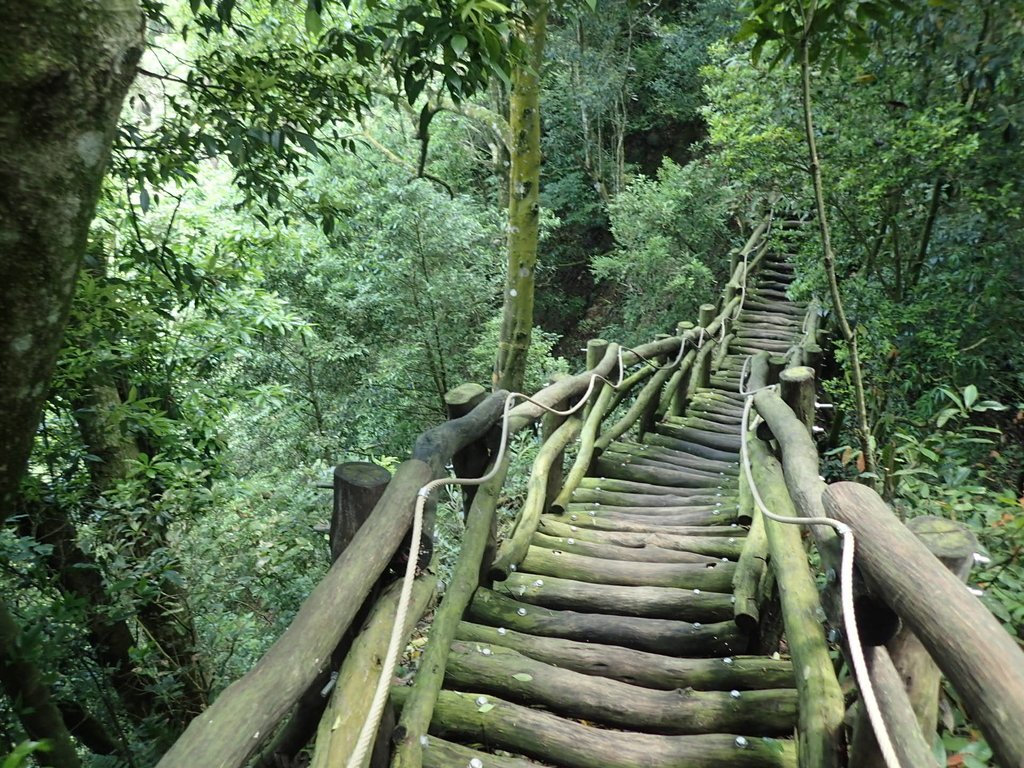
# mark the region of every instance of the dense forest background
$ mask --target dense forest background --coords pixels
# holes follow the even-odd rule
[[[987,605],[1024,641],[1024,516],[1022,509],[1024,216],[1024,14],[1015,2],[818,2],[820,24],[801,32],[781,4],[600,0],[590,4],[480,1],[433,3],[145,2],[145,47],[123,105],[29,464],[0,531],[0,588],[8,601],[2,626],[5,669],[33,670],[76,741],[74,759],[39,751],[34,758],[53,765],[149,766],[190,719],[273,642],[328,564],[322,524],[331,498],[319,485],[337,462],[368,459],[389,468],[406,455],[417,433],[444,418],[443,392],[464,381],[490,384],[524,337],[521,386],[533,392],[554,373],[582,367],[581,343],[596,335],[634,344],[671,329],[720,291],[732,250],[768,206],[786,217],[815,217],[794,35],[808,38],[816,136],[840,290],[859,343],[874,464],[855,437],[848,345],[839,337],[827,389],[838,408],[834,431],[821,437],[831,477],[870,476],[902,514],[937,514],[969,522],[992,558],[977,574]],[[0,752],[16,767],[28,751],[24,698],[7,676],[0,704]],[[798,254],[798,297],[816,296],[832,308],[815,228],[779,246]],[[968,766],[987,765],[988,751],[953,704],[947,714],[947,750]],[[507,254],[532,248],[537,266],[509,276]],[[456,548],[459,521],[442,510],[440,543]],[[529,278],[532,307],[515,302],[521,278]],[[530,148],[528,121],[539,117],[539,146]],[[61,24],[61,8],[27,10]]]

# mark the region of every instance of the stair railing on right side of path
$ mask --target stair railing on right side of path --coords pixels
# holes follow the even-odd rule
[[[819,460],[812,436],[815,403],[813,368],[804,367],[820,354],[817,306],[811,303],[804,338],[787,356],[790,367],[780,373],[781,386],[771,386],[767,354],[751,357],[746,388],[762,423],[746,437],[754,448],[755,482],[763,483],[762,493],[802,518],[833,518],[851,529],[856,539],[854,597],[857,630],[865,650],[868,679],[858,682],[873,689],[897,763],[904,768],[937,765],[930,748],[935,735],[940,670],[962,698],[967,713],[982,732],[1002,767],[1024,767],[1024,652],[964,583],[977,543],[961,524],[935,518],[921,518],[904,525],[874,490],[851,482],[827,485],[819,474]],[[845,765],[841,717],[829,672],[823,669],[810,702],[810,733],[801,733],[801,766]],[[825,615],[833,627],[844,627],[837,587],[842,545],[834,530],[823,525],[809,528],[825,575],[825,586],[819,598],[811,596],[810,611]],[[884,764],[870,724],[861,712],[855,724],[848,764],[865,767]],[[773,567],[792,569],[807,561],[801,556],[794,567],[783,565],[773,549]],[[824,634],[816,618],[811,633],[819,644]],[[773,439],[781,465],[772,454],[766,441]],[[770,477],[772,464],[779,469],[774,482]],[[840,636],[846,653],[849,638]],[[808,740],[818,743],[808,751]],[[804,668],[813,677],[813,665]],[[798,535],[795,546],[802,552]]]

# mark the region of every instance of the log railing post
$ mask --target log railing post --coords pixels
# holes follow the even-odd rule
[[[717,314],[717,309],[716,305],[708,303],[709,304],[702,304],[699,308],[698,321],[698,325],[703,328],[710,326],[715,319]]]
[[[346,462],[336,466],[333,475],[334,498],[329,537],[331,562],[335,561],[348,545],[382,496],[391,478],[390,472],[381,466],[368,462]]]
[[[858,567],[907,626],[911,628],[959,694],[965,709],[985,736],[999,764],[1010,766],[1024,765],[1024,698],[1024,653],[988,609],[966,589],[960,578],[943,567],[920,541],[897,518],[874,491],[857,483],[842,482],[830,486],[822,498],[827,514],[849,525],[857,534]]]
[[[588,340],[586,350],[586,370],[589,371],[597,367],[607,352],[609,344],[607,340],[597,338]],[[583,415],[584,421],[589,414],[594,402],[601,391],[603,386],[602,382],[597,381],[588,401],[584,407]],[[618,372],[617,367],[610,374],[608,378],[614,380],[617,376]]]
[[[682,415],[685,409],[685,403],[688,384],[688,378],[682,364],[667,384],[665,396],[662,400],[663,409],[660,405],[655,417],[659,419],[667,413],[671,415]],[[695,337],[694,324],[688,321],[679,321],[676,326],[676,332],[679,337],[693,343]]]
[[[812,434],[815,417],[815,372],[813,368],[805,366],[797,366],[783,370],[779,375],[780,386],[782,399],[787,403],[797,417]]]
[[[452,456],[453,471],[457,477],[479,477],[485,472],[489,459],[489,453],[485,437],[466,446]],[[465,383],[449,390],[444,396],[448,419],[453,420],[465,416],[487,397],[487,392],[483,386],[473,383]],[[470,508],[477,486],[462,486],[463,504],[464,512]]]

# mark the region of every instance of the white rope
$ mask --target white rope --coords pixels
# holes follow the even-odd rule
[[[775,384],[742,393],[745,397],[741,428],[742,429],[741,454],[745,475],[754,500],[763,516],[778,523],[800,525],[826,525],[835,529],[843,538],[843,546],[840,575],[841,601],[845,630],[855,673],[860,686],[862,698],[887,768],[902,768],[880,710],[875,693],[868,674],[866,662],[856,623],[853,590],[853,573],[855,542],[853,530],[846,523],[827,517],[793,517],[777,515],[769,511],[763,502],[753,478],[747,444],[749,416],[754,394],[760,391],[775,388]],[[743,390],[745,373],[750,359],[748,356],[740,383],[740,389]]]
[[[511,405],[516,399],[531,403],[558,416],[569,416],[584,407],[600,380],[617,390],[625,379],[625,368],[623,360],[623,348],[619,347],[617,354],[618,380],[615,384],[600,374],[592,373],[587,389],[576,405],[564,411],[558,410],[521,393],[510,393],[506,396],[501,419],[502,429],[498,452],[489,471],[480,478],[442,478],[434,480],[421,487],[417,494],[414,512],[410,551],[403,578],[397,611],[384,661],[367,718],[364,722],[355,749],[346,764],[346,768],[361,768],[378,730],[402,642],[418,557],[418,547],[421,534],[425,504],[432,491],[444,485],[477,486],[487,482],[497,474],[507,449]],[[675,360],[655,370],[674,367],[682,360],[688,337],[683,334]],[[633,350],[629,350],[645,365],[654,364]],[[704,330],[702,327],[696,346],[701,347],[704,341]]]

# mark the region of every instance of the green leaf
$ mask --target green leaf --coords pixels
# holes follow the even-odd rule
[[[468,46],[468,40],[463,34],[456,34],[451,39],[451,47],[457,56],[461,56]]]
[[[963,400],[966,407],[970,408],[977,399],[978,395],[978,391],[975,385],[971,384],[964,388],[963,393]]]
[[[494,708],[494,704],[490,702],[487,702],[482,705],[478,707],[478,712],[482,713],[486,713],[490,711]]]
[[[308,0],[305,12],[305,26],[307,33],[313,36],[319,36],[324,27],[318,6],[320,5],[319,0]]]
[[[512,675],[513,678],[519,681],[524,682],[530,682],[533,678],[531,674],[520,672]]]

